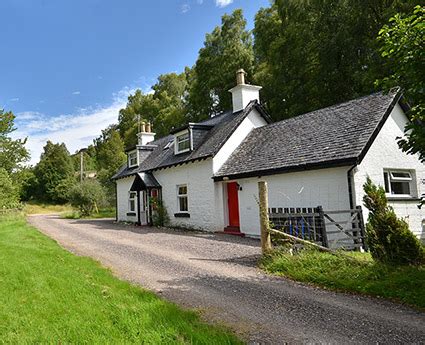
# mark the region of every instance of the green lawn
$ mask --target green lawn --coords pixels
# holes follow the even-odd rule
[[[260,264],[263,269],[270,273],[285,276],[298,281],[312,283],[319,286],[337,290],[367,294],[391,299],[425,309],[425,267],[392,267],[374,262],[368,253],[351,253],[349,258],[311,250],[304,250],[294,256],[285,251],[278,251],[263,258]]]
[[[27,224],[23,215],[9,214],[0,217],[0,343],[76,343],[115,344],[136,343],[153,344],[168,343],[225,344],[241,343],[236,337],[222,328],[202,323],[196,313],[182,310],[178,307],[159,298],[149,292],[113,277],[109,270],[103,268],[96,262],[88,258],[76,256],[62,249],[54,242]]]

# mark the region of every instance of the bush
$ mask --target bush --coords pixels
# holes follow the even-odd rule
[[[86,180],[73,186],[69,193],[69,200],[71,205],[78,208],[82,216],[88,216],[90,215],[101,206],[104,204],[106,198],[105,193],[102,187],[97,180]]]
[[[385,191],[381,186],[377,186],[368,178],[363,187],[365,192],[363,200],[365,206],[370,211],[367,225],[366,226],[366,239],[370,249],[373,259],[380,262],[398,265],[415,264],[417,265],[425,262],[425,251],[419,240],[415,236],[409,229],[407,224],[404,220],[397,217],[392,207],[388,206]]]
[[[4,168],[0,168],[0,209],[8,209],[17,208],[20,206],[19,197],[19,192],[18,188],[14,185],[12,180],[7,172]]]
[[[158,227],[167,225],[169,222],[169,218],[167,210],[162,200],[160,200],[155,197],[151,197],[150,201],[152,205],[153,213],[152,215],[153,225]]]

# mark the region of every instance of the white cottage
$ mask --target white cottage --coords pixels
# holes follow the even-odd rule
[[[417,207],[420,195],[425,192],[425,166],[413,155],[407,155],[398,148],[396,138],[402,136],[407,119],[399,92],[387,94],[378,93],[278,122],[273,124],[258,100],[261,87],[245,84],[243,71],[238,71],[237,84],[232,90],[233,109],[199,123],[191,123],[174,131],[168,136],[155,140],[150,126],[144,127],[139,135],[139,145],[128,152],[128,162],[113,178],[116,182],[117,204],[117,220],[147,225],[151,223],[152,208],[149,201],[151,197],[161,198],[168,211],[173,226],[256,236],[260,234],[259,215],[257,201],[257,184],[259,180],[267,180],[269,188],[269,204],[271,208],[290,209],[305,209],[320,206],[327,210],[347,210],[362,205],[363,191],[362,187],[368,175],[375,182],[385,187],[390,202],[399,216],[406,219],[412,231],[420,238],[424,238],[425,210]],[[364,212],[365,222],[368,215]]]

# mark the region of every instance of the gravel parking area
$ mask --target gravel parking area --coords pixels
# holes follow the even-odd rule
[[[249,342],[278,344],[287,343],[378,344],[425,343],[425,314],[404,306],[379,299],[326,291],[262,273],[256,266],[260,253],[259,241],[223,235],[173,231],[162,229],[116,224],[110,220],[69,220],[50,215],[29,216],[29,222],[47,235],[56,240],[65,248],[77,254],[92,257],[111,269],[117,276],[152,290],[165,298],[185,307],[198,309],[206,320],[227,324]]]

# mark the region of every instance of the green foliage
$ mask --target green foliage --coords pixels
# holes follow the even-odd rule
[[[139,131],[139,126],[142,121],[149,122],[152,124],[153,131],[160,137],[168,135],[171,129],[182,126],[186,121],[185,95],[187,87],[186,73],[178,74],[174,73],[160,75],[157,82],[152,86],[153,94],[143,94],[141,90],[137,90],[134,95],[129,96],[126,108],[120,110],[119,117],[118,129],[126,148],[134,147],[137,143],[137,134]]]
[[[386,25],[380,30],[378,39],[381,45],[381,54],[391,71],[391,75],[378,81],[377,84],[388,90],[395,86],[400,86],[403,90],[404,96],[412,106],[409,114],[412,122],[408,124],[405,130],[407,138],[404,138],[399,141],[399,145],[402,150],[410,154],[419,154],[421,161],[425,163],[425,48],[425,7],[416,6],[412,14],[405,16],[397,14],[390,19],[390,24]]]
[[[199,52],[199,56],[193,69],[189,74],[189,86],[188,109],[191,121],[197,121],[205,119],[212,115],[232,108],[231,101],[231,94],[227,91],[236,85],[236,72],[239,68],[243,68],[247,72],[249,77],[253,75],[254,57],[252,39],[251,33],[246,30],[246,22],[241,9],[235,11],[230,15],[223,15],[221,26],[217,27],[210,33],[206,35],[204,46]]]
[[[20,206],[19,199],[19,193],[18,189],[14,184],[8,173],[4,168],[0,168],[0,209],[9,209],[16,208]]]
[[[393,266],[374,261],[368,253],[354,252],[350,254],[336,256],[331,254],[308,249],[303,249],[295,255],[283,250],[277,250],[273,253],[264,257],[261,261],[260,266],[267,271],[274,274],[284,276],[298,281],[310,283],[335,290],[362,293],[392,299],[425,309],[425,266]]]
[[[152,206],[153,212],[152,218],[153,220],[153,225],[157,227],[161,227],[166,226],[169,222],[169,216],[166,208],[162,200],[161,200],[156,197],[153,197],[149,199]]]
[[[97,177],[99,181],[104,188],[107,195],[107,199],[110,205],[115,204],[115,185],[111,178],[126,161],[126,155],[124,151],[124,144],[116,127],[113,125],[102,131],[102,135],[94,140],[94,146],[97,169]]]
[[[4,110],[0,109],[0,167],[4,168],[9,174],[20,169],[22,163],[26,162],[29,158],[29,154],[25,147],[26,139],[23,140],[19,139],[13,140],[9,135],[15,130],[14,123],[15,115],[11,112],[4,112]]]
[[[417,264],[425,263],[425,251],[419,240],[415,236],[409,229],[407,224],[403,219],[398,219],[393,209],[387,205],[387,200],[384,189],[380,186],[375,186],[369,177],[363,187],[365,195],[363,200],[365,207],[369,209],[369,217],[366,229],[366,238],[373,258],[379,262],[396,265]]]
[[[255,78],[256,83],[263,86],[262,96],[271,115],[278,120],[342,102],[372,92],[374,88],[374,80],[387,75],[388,71],[377,51],[376,37],[379,30],[389,17],[399,11],[404,11],[412,6],[412,1],[408,0],[401,1],[373,0],[368,1],[326,0],[313,1],[277,0],[269,8],[261,9],[256,15],[254,32],[255,40],[256,69]]]
[[[54,144],[48,140],[47,142],[39,162],[34,169],[34,173],[38,183],[34,197],[37,199],[55,203],[65,203],[68,199],[68,191],[75,182],[75,178],[73,162],[71,156],[66,148],[65,144]]]
[[[69,193],[69,200],[72,206],[78,208],[82,216],[89,216],[100,207],[104,205],[106,197],[105,193],[100,183],[96,180],[87,179],[80,183],[74,185],[71,189]]]
[[[63,249],[54,241],[46,237],[34,228],[27,225],[23,216],[0,217],[0,260],[1,264],[0,325],[1,343],[12,344],[53,344],[77,344],[81,343],[94,344],[240,344],[236,337],[223,329],[202,323],[196,312],[185,311],[150,292],[118,279],[111,274],[110,270],[101,267],[99,263],[86,257],[77,256]]]

